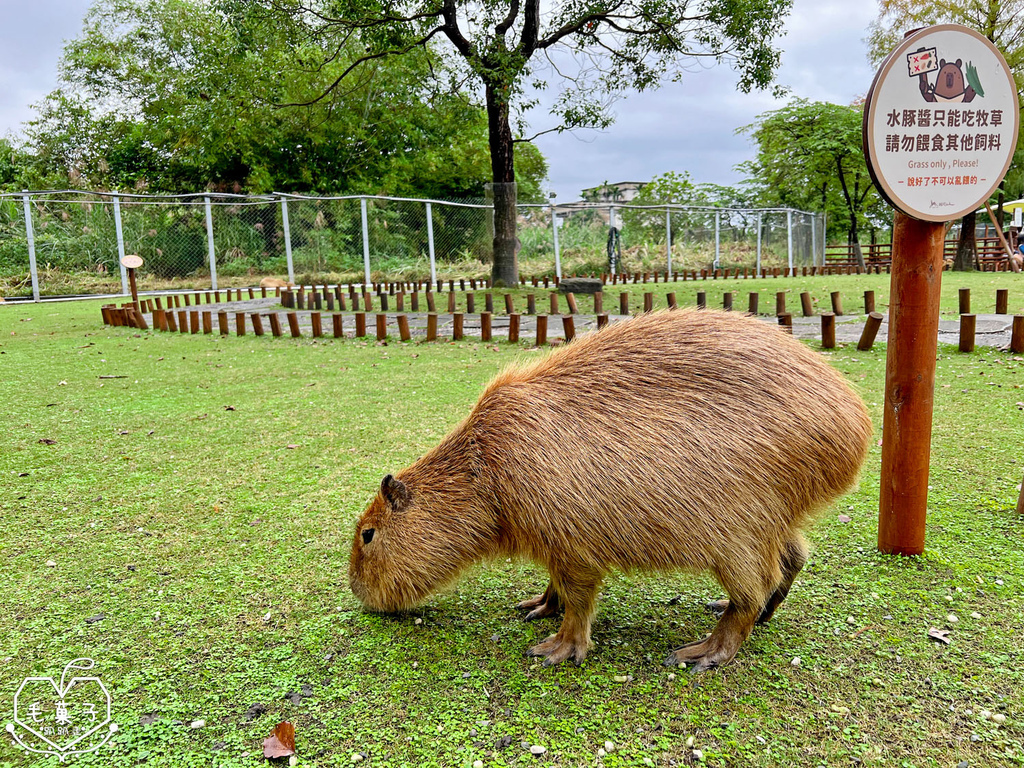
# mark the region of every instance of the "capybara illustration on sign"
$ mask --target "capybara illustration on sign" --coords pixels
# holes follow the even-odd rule
[[[559,632],[528,650],[549,664],[585,659],[597,594],[603,577],[610,572],[711,572],[728,594],[719,623],[708,638],[677,648],[666,662],[704,669],[729,662],[758,621],[767,621],[785,597],[807,558],[803,532],[823,509],[854,485],[868,448],[872,425],[862,400],[824,358],[772,325],[738,314],[700,309],[651,313],[581,337],[538,362],[502,372],[486,388],[468,417],[420,460],[386,478],[356,526],[350,562],[350,588],[368,610],[391,612],[412,608],[475,562],[511,556],[545,565],[552,579],[545,593],[522,604],[534,619],[565,611]]]

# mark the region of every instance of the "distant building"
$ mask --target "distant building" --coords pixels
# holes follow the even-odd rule
[[[589,202],[612,203],[628,203],[632,201],[647,182],[624,181],[615,183],[608,183],[582,190],[582,200]]]

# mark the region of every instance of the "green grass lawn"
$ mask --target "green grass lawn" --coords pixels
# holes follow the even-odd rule
[[[5,427],[0,462],[0,711],[9,723],[14,693],[26,675],[59,676],[66,662],[88,656],[111,692],[118,733],[99,753],[70,759],[87,766],[254,766],[265,763],[260,744],[280,719],[295,723],[300,766],[352,765],[355,752],[370,766],[636,765],[783,766],[1024,766],[1024,523],[1013,511],[1024,466],[1024,359],[987,348],[966,356],[944,346],[939,357],[927,553],[912,560],[875,552],[879,448],[873,447],[859,488],[826,514],[812,534],[812,560],[770,626],[758,627],[731,666],[695,677],[660,665],[669,650],[710,630],[716,621],[701,605],[720,593],[713,581],[686,577],[612,577],[602,590],[591,653],[582,667],[545,668],[523,651],[558,627],[555,619],[523,624],[512,604],[543,589],[547,575],[533,566],[501,562],[480,568],[412,614],[393,617],[362,613],[346,584],[353,524],[384,475],[413,461],[465,415],[490,377],[514,359],[534,359],[540,352],[504,344],[404,344],[141,333],[102,327],[97,302],[0,307],[0,407]],[[774,292],[810,290],[825,304],[830,290],[841,290],[851,313],[868,287],[884,310],[889,276],[707,282],[710,306],[720,304],[720,291],[762,291],[762,310],[774,309]],[[828,357],[864,395],[880,429],[885,347],[865,353],[841,346]],[[956,314],[956,288],[972,287],[976,312],[992,311],[995,287],[1010,287],[1010,311],[1024,312],[1024,281],[1012,275],[947,275],[942,310]],[[57,765],[56,759],[20,753],[1,731],[0,766]],[[948,647],[927,638],[930,627],[951,629]],[[672,284],[684,304],[703,286]],[[245,713],[256,703],[267,710],[250,722]],[[1003,724],[982,718],[983,710],[1006,716]],[[547,747],[537,759],[522,744]]]

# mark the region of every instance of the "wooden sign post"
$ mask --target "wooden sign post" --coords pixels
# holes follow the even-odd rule
[[[139,255],[126,255],[121,259],[121,263],[126,269],[130,287],[133,307],[137,315],[141,318],[142,314],[138,296],[136,277],[136,269],[142,266],[143,260]]]
[[[924,551],[940,293],[946,222],[960,218],[985,203],[1004,177],[1016,145],[1019,119],[1016,86],[1006,62],[991,42],[973,30],[956,25],[938,25],[909,34],[883,62],[867,95],[862,135],[870,173],[882,195],[896,210],[893,231],[889,328],[884,403],[878,548],[885,553],[915,555]]]

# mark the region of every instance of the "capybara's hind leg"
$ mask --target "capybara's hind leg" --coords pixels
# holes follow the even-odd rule
[[[765,623],[769,621],[777,608],[785,599],[795,579],[806,563],[808,556],[806,543],[801,535],[797,533],[784,548],[780,559],[781,563],[782,579],[777,587],[769,597],[758,619],[758,623]]]
[[[562,610],[562,604],[553,582],[549,582],[545,592],[541,594],[517,604],[517,608],[530,611],[523,620],[531,621],[555,615]]]
[[[578,568],[570,575],[557,571],[552,571],[552,586],[564,606],[565,616],[558,632],[526,651],[529,656],[543,656],[546,667],[570,659],[579,664],[584,660],[589,646],[591,624],[596,597],[601,578],[599,573]]]
[[[768,598],[757,620],[758,625],[767,623],[772,617],[776,609],[786,598],[794,580],[807,561],[807,545],[800,533],[796,533],[783,549],[780,558],[781,581]],[[723,615],[729,604],[728,598],[707,602],[706,607],[712,612],[719,616]]]

